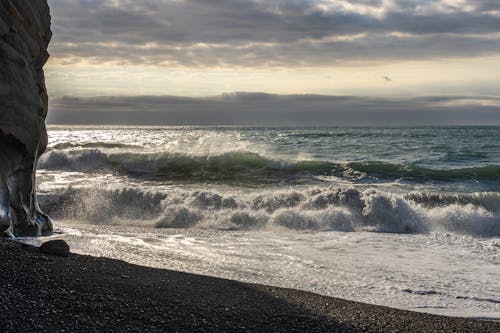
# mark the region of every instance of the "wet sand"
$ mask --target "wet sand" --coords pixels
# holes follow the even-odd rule
[[[500,332],[500,323],[418,313],[348,301],[296,290],[251,284],[167,270],[143,267],[116,260],[71,254],[69,259],[44,255],[35,248],[8,241],[0,241],[1,260],[0,265],[0,318],[3,332],[184,332],[188,331],[207,332],[291,332],[296,331],[319,332]]]

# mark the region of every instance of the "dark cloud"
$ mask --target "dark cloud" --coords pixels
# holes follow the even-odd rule
[[[368,98],[345,96],[303,95],[277,95],[261,93],[234,93],[214,97],[198,98],[167,96],[96,97],[90,98],[68,97],[52,100],[48,123],[53,124],[99,124],[144,125],[233,125],[256,126],[310,126],[323,125],[346,126],[400,126],[433,125],[500,125],[500,98],[490,97],[433,96],[408,99]]]
[[[496,0],[477,0],[475,3],[475,4],[480,11],[500,11],[500,2]]]
[[[468,1],[468,6],[459,7],[448,5],[443,1],[395,1],[396,5],[385,8],[381,1],[371,0],[348,1],[353,9],[346,8],[346,1],[333,1],[291,0],[287,1],[237,0],[148,0],[141,1],[122,0],[49,0],[52,9],[54,38],[51,48],[54,58],[65,60],[84,58],[97,62],[110,61],[139,64],[202,66],[224,65],[241,66],[287,66],[291,64],[310,65],[327,64],[354,59],[372,60],[389,59],[426,59],[438,57],[463,57],[499,53],[500,19],[497,2],[488,0]]]

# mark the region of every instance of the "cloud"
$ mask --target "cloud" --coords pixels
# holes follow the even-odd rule
[[[500,6],[493,0],[388,1],[366,0],[347,1],[333,0],[290,0],[286,1],[240,0],[49,0],[52,10],[54,36],[51,49],[55,62],[66,63],[85,62],[198,67],[227,66],[245,67],[300,66],[316,66],[356,60],[367,61],[426,59],[449,57],[465,57],[498,54],[500,46]]]
[[[48,120],[49,124],[109,124],[132,125],[233,125],[256,126],[378,126],[457,125],[500,125],[500,97],[435,96],[404,99],[314,95],[277,95],[261,93],[232,93],[211,97],[201,98],[166,96],[91,97],[93,98],[67,97],[52,100]]]

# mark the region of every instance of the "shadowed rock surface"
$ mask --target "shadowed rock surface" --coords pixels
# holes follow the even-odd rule
[[[0,230],[11,236],[36,236],[50,234],[52,230],[52,222],[39,208],[35,191],[36,186],[35,171],[39,157],[45,151],[47,144],[47,134],[45,126],[48,104],[48,98],[45,85],[43,67],[49,56],[47,48],[52,34],[50,28],[50,13],[46,0],[0,0]]]

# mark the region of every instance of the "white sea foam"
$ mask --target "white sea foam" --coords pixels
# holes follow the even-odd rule
[[[379,234],[368,232],[295,232],[283,227],[272,232],[254,231],[228,231],[195,229],[174,229],[59,223],[73,229],[78,229],[81,233],[64,236],[76,253],[114,258],[148,266],[171,269],[244,281],[301,289],[331,296],[406,309],[449,315],[490,318],[500,320],[500,286],[498,278],[498,266],[500,258],[500,248],[496,239],[484,239],[448,233],[430,234]],[[244,212],[233,212],[232,217],[243,224],[260,223],[254,214],[251,218]],[[299,220],[298,225],[302,227],[309,216],[292,216],[287,213],[282,221]],[[179,216],[191,218],[186,207],[179,207]]]
[[[464,202],[473,197],[477,205],[471,203],[457,204],[441,204],[434,202],[429,205],[414,201],[402,195],[371,189],[362,191],[352,188],[340,188],[330,187],[299,190],[270,190],[251,193],[221,193],[214,191],[187,191],[153,192],[130,188],[111,190],[96,188],[73,188],[44,196],[42,202],[52,215],[64,218],[73,217],[92,223],[103,224],[115,223],[118,219],[122,223],[153,225],[159,228],[251,229],[269,230],[283,228],[291,230],[328,231],[363,231],[397,233],[419,233],[444,232],[485,237],[493,237],[500,236],[500,216],[497,211],[488,209],[490,197],[484,196],[486,205],[481,207],[480,194],[464,195]]]

